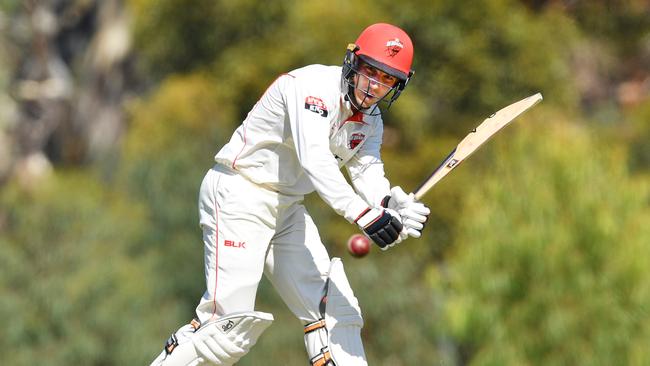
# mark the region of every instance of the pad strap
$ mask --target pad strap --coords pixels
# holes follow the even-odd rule
[[[324,319],[320,319],[314,322],[306,324],[304,327],[305,338],[308,344],[315,342],[319,342],[307,348],[312,350],[312,352],[318,350],[316,354],[310,359],[310,365],[315,366],[333,366],[335,365],[328,347],[327,344],[327,333],[326,324]],[[322,347],[318,346],[319,343]]]
[[[179,332],[174,332],[168,339],[165,343],[164,350],[167,355],[171,354],[174,349],[179,345],[179,342],[177,334]],[[197,318],[193,318],[190,323],[178,330],[188,332],[188,327],[192,332],[196,332],[200,328],[201,324]]]
[[[310,360],[310,364],[313,366],[323,366],[330,365],[335,366],[335,365],[331,357],[328,347],[324,347],[319,354],[318,354]]]
[[[323,319],[318,320],[318,321],[305,325],[304,329],[304,333],[307,334],[317,330],[325,327],[325,320]]]

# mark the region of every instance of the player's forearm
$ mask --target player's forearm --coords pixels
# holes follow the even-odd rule
[[[384,173],[383,164],[379,160],[360,167],[350,166],[347,168],[353,185],[358,194],[362,197],[372,206],[379,206],[383,198],[390,193],[390,184]]]
[[[340,215],[344,217],[350,222],[354,222],[362,212],[366,210],[370,205],[360,196],[356,193],[352,187],[348,184],[335,161],[334,157],[330,157],[331,161],[324,159],[319,159],[319,161],[301,161],[303,168],[313,184],[316,191],[322,199]]]

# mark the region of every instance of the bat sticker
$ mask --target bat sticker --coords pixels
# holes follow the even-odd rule
[[[452,168],[456,166],[459,162],[459,160],[455,159],[451,159],[451,161],[447,164],[447,168]]]

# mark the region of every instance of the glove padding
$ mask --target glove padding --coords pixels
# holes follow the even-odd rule
[[[406,194],[401,187],[397,186],[391,188],[391,195],[384,198],[382,206],[395,211],[400,215],[403,226],[408,235],[415,238],[419,238],[430,213],[430,209],[422,203],[415,200],[413,193]]]
[[[367,235],[374,242],[383,250],[387,249],[402,241],[406,235],[402,234],[404,228],[399,218],[399,214],[394,211],[388,209],[374,208],[369,208],[355,221]]]

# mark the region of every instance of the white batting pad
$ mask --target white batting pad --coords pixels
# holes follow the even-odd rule
[[[242,312],[240,313],[233,313],[205,323],[191,336],[187,342],[178,345],[159,365],[164,366],[192,366],[207,363],[223,366],[232,366],[252,348],[262,333],[266,330],[273,320],[273,316],[267,313],[259,312]]]
[[[353,366],[366,366],[367,362],[360,334],[363,322],[358,301],[354,295],[348,281],[340,258],[333,258],[331,262],[325,314],[326,327],[328,332],[330,353],[336,365]]]

